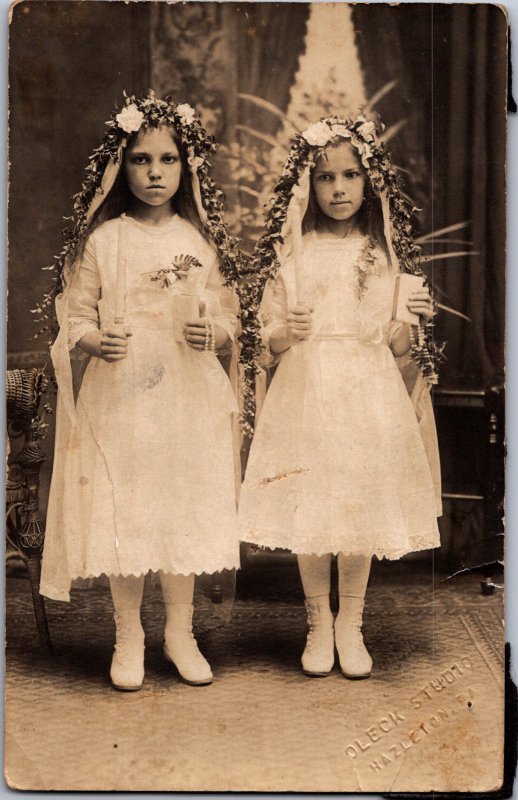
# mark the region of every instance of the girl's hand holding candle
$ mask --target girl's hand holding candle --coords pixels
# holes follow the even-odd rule
[[[412,292],[409,297],[409,301],[407,307],[411,313],[414,313],[425,319],[425,322],[429,322],[435,315],[434,303],[431,294],[430,290],[428,288],[418,291]]]
[[[122,360],[127,357],[128,337],[132,335],[128,329],[122,330],[117,327],[113,326],[102,331],[97,329],[88,332],[79,340],[78,345],[83,351],[92,356],[100,358],[109,363],[111,363]]]
[[[426,288],[410,293],[407,305],[408,310],[412,313],[417,315],[426,323],[433,319],[436,313],[430,289]],[[401,327],[395,334],[390,343],[390,347],[393,353],[397,357],[401,357],[407,354],[411,350],[413,336],[418,327],[414,326],[414,334],[412,334],[411,326],[405,323]]]
[[[289,333],[292,339],[299,341],[308,339],[312,331],[312,308],[305,304],[299,303],[295,308],[288,312],[287,319]]]
[[[307,340],[311,336],[313,323],[312,317],[313,309],[306,305],[299,303],[287,313],[287,324],[280,326],[272,332],[270,339],[270,349],[275,354],[279,354],[287,349],[293,344],[299,341]]]
[[[203,317],[186,323],[184,330],[184,335],[186,343],[192,348],[196,350],[218,350],[226,344],[229,338],[228,334],[221,326],[214,324],[210,318],[206,317]]]
[[[206,316],[207,310],[207,304],[205,300],[201,299],[199,304],[200,318],[191,321],[187,321],[184,328],[184,337],[187,344],[194,349],[199,350],[208,350],[217,351],[226,344],[229,339],[228,333],[220,326],[214,323],[210,317]]]

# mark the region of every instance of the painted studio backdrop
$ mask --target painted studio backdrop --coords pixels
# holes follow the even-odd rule
[[[159,96],[170,93],[179,101],[189,101],[201,110],[203,122],[223,145],[216,161],[217,175],[225,190],[233,226],[250,250],[261,231],[262,212],[292,133],[333,109],[345,116],[368,106],[377,111],[388,127],[393,159],[407,178],[407,190],[419,210],[423,251],[430,256],[427,268],[443,310],[437,320],[436,337],[447,342],[436,402],[446,496],[442,556],[454,566],[494,557],[485,555],[484,506],[472,499],[493,493],[497,477],[487,475],[488,406],[483,393],[502,384],[504,320],[504,198],[506,53],[492,43],[505,40],[505,16],[494,7],[482,5],[385,5],[224,3],[175,5],[156,3],[27,3],[16,8],[12,21],[10,150],[9,273],[9,368],[41,364],[45,342],[33,339],[31,310],[46,290],[49,273],[41,270],[58,250],[70,199],[80,186],[87,157],[104,132],[100,122],[122,98],[122,90],[137,94],[152,87]],[[45,505],[47,479],[44,473],[42,499]],[[465,393],[453,400],[449,392]]]

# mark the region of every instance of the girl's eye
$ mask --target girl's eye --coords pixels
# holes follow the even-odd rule
[[[325,182],[330,180],[331,178],[332,177],[328,174],[326,173],[322,173],[317,175],[317,180],[320,182]]]
[[[146,156],[140,155],[136,155],[138,156],[133,156],[131,159],[131,163],[139,165],[145,164],[147,160]]]
[[[357,171],[351,170],[346,173],[346,177],[350,179],[353,179],[359,177],[360,173]]]
[[[168,155],[163,158],[164,163],[169,164],[173,164],[177,162],[178,161],[178,157],[173,155]]]

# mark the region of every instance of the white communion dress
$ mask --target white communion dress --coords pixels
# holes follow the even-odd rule
[[[395,559],[411,551],[433,548],[440,544],[437,522],[439,508],[436,469],[438,462],[436,441],[432,470],[424,446],[415,411],[388,342],[400,323],[390,322],[395,279],[381,250],[376,250],[374,264],[361,263],[366,238],[358,234],[343,239],[324,238],[310,232],[303,239],[309,301],[313,308],[313,331],[310,340],[297,343],[282,354],[259,417],[240,498],[240,527],[242,540],[271,548],[287,548],[298,554],[338,553],[371,555]],[[294,265],[288,260],[267,290],[263,303],[265,344],[286,318],[287,310],[296,304]]]
[[[70,351],[82,357],[75,345],[88,330],[110,324],[114,317],[119,219],[107,221],[91,234],[61,310],[61,331],[52,351],[60,388],[54,469],[49,501],[41,587],[41,593],[55,599],[69,600],[70,580],[101,575],[137,575],[160,569],[174,574],[209,573],[239,566],[234,453],[231,418],[237,407],[229,379],[214,352],[195,350],[175,339],[173,301],[182,284],[168,271],[175,257],[192,255],[202,266],[194,266],[199,293],[213,319],[235,338],[236,312],[233,292],[223,285],[215,251],[189,222],[176,215],[166,225],[154,227],[126,218],[125,324],[131,331],[127,358],[113,364],[96,357],[89,360],[74,408],[66,378]]]

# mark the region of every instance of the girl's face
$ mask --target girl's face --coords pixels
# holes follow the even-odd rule
[[[365,177],[355,150],[350,143],[344,142],[336,146],[329,147],[318,161],[312,173],[312,183],[317,203],[321,211],[328,217],[337,221],[351,220],[358,212],[364,199]]]
[[[170,128],[165,125],[158,128],[149,128],[138,135],[133,144],[128,147],[125,163],[125,171],[130,191],[141,202],[154,207],[160,207],[168,204],[178,190],[181,174],[181,164],[179,152]]]

